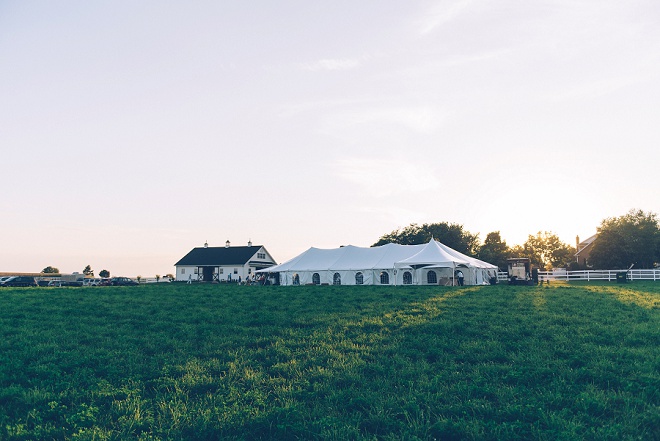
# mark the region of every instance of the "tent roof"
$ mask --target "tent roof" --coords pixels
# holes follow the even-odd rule
[[[283,263],[260,271],[264,272],[333,271],[352,270],[375,270],[390,269],[396,267],[407,267],[436,266],[453,267],[461,265],[482,268],[497,268],[495,266],[464,255],[432,239],[429,243],[417,245],[403,245],[390,243],[379,247],[364,247],[348,246],[332,249],[310,248],[301,254]]]
[[[351,245],[333,249],[310,248],[301,254],[283,263],[270,268],[263,272],[304,271],[386,269],[394,267],[395,262],[406,258],[420,250],[425,245],[411,245],[388,244],[378,247],[357,247]]]
[[[497,266],[481,260],[468,256],[453,249],[437,241],[438,246],[446,251],[453,256],[468,261],[469,265],[477,268],[486,269],[498,269]]]
[[[397,266],[409,266],[413,268],[418,268],[426,266],[439,266],[454,267],[460,265],[467,265],[470,263],[466,260],[451,254],[441,247],[439,242],[432,240],[420,250],[420,251],[413,255],[396,263]]]

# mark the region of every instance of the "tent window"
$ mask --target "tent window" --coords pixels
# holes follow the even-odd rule
[[[427,283],[430,284],[437,284],[437,275],[435,271],[431,270],[427,273]]]
[[[412,276],[411,272],[406,271],[403,275],[403,284],[412,284]]]
[[[364,279],[362,271],[355,274],[355,284],[357,285],[361,285],[364,283]]]
[[[293,285],[299,285],[300,283],[299,275],[296,272],[293,277]]]
[[[387,272],[381,272],[380,275],[380,284],[386,285],[389,284],[389,273]]]
[[[333,285],[341,285],[341,277],[339,273],[334,273],[333,280]]]
[[[317,273],[313,273],[312,279],[312,283],[315,285],[320,285],[320,275]]]

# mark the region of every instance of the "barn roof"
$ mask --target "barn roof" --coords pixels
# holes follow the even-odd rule
[[[199,247],[192,250],[177,262],[174,266],[211,266],[234,265],[245,265],[258,251],[262,249],[262,245],[254,245],[252,246],[213,247]]]

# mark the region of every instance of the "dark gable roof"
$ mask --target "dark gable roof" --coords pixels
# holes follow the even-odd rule
[[[195,248],[176,263],[175,266],[209,266],[232,265],[244,265],[263,247],[259,245],[254,245],[250,247],[246,246],[222,247]]]

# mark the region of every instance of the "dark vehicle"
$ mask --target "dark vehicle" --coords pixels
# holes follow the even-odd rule
[[[83,286],[83,282],[81,281],[63,281],[61,286],[72,287],[81,287]]]
[[[110,284],[113,286],[130,286],[137,285],[139,284],[135,281],[129,278],[125,277],[112,277],[114,278],[110,279]]]
[[[97,286],[110,286],[111,284],[111,279],[107,278],[103,278],[98,282]]]
[[[14,276],[5,280],[0,286],[5,287],[36,287],[37,285],[35,278],[30,276]]]
[[[79,287],[83,286],[81,281],[70,281],[54,280],[49,282],[47,286],[52,287]]]

